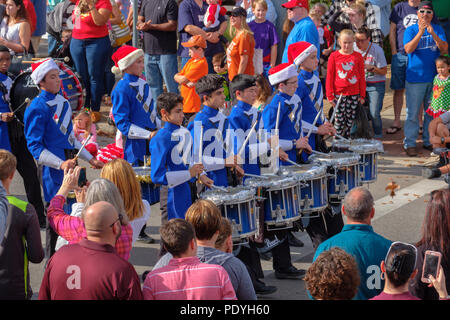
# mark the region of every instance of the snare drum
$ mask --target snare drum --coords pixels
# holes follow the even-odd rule
[[[301,167],[293,166],[285,166],[281,167],[282,175],[289,176],[289,175],[293,176],[298,180],[301,194],[300,203],[301,211],[302,215],[312,213],[323,211],[328,206],[328,193],[327,182],[328,178],[327,173],[327,166],[314,164],[302,164]]]
[[[250,178],[245,181],[246,185],[257,188],[257,194],[265,198],[264,205],[264,222],[269,230],[284,229],[289,228],[292,223],[300,218],[301,209],[300,208],[300,193],[299,184],[295,177],[289,176],[277,176],[273,177],[265,176],[267,178]]]
[[[148,201],[150,205],[152,205],[160,201],[160,187],[158,187],[152,182],[151,177],[151,167],[132,167],[141,186],[142,198]]]
[[[327,166],[327,172],[329,173],[328,186],[328,201],[339,200],[343,199],[348,191],[360,185],[359,172],[360,156],[355,153],[342,153],[332,152],[327,154],[328,156],[314,154],[309,159],[315,163],[323,164]]]
[[[255,234],[257,230],[256,211],[256,201],[255,194],[256,190],[252,188],[241,186],[236,187],[227,187],[226,191],[216,190],[217,189],[208,190],[199,195],[201,199],[210,200],[219,207],[224,217],[230,220],[232,228],[232,238],[233,242],[239,242]]]
[[[349,151],[357,153],[360,155],[360,180],[361,184],[365,183],[369,183],[373,182],[377,180],[377,160],[378,154],[384,152],[384,150],[382,142],[378,140],[358,139],[347,141],[336,141],[333,145],[333,149],[340,152]]]

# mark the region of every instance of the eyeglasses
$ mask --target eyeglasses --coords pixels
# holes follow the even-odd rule
[[[119,220],[121,224],[122,224],[123,219],[123,215],[121,214],[119,214],[118,217],[109,227],[112,228],[116,222],[117,223]]]
[[[357,37],[355,41],[359,43],[362,42],[369,40],[368,39],[368,38],[363,39],[359,39]]]
[[[434,12],[430,10],[424,10],[422,9],[418,11],[419,13],[424,14],[431,14]]]

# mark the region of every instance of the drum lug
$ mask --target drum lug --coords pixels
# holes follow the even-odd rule
[[[272,210],[272,218],[275,218],[275,221],[278,222],[282,221],[284,216],[286,216],[286,210],[280,208],[280,204],[279,206],[278,204],[276,210]]]
[[[231,220],[232,232],[233,236],[239,237],[237,236],[239,236],[239,232],[242,232],[242,226],[241,224],[237,224],[235,220],[233,220],[235,219]]]
[[[347,190],[346,191],[346,187],[343,180],[341,180],[339,187],[339,197],[344,198]]]

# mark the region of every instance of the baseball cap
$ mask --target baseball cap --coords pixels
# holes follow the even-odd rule
[[[187,48],[197,46],[195,47],[200,47],[205,49],[207,47],[206,42],[206,40],[200,35],[194,35],[196,36],[192,36],[187,42],[182,42],[181,45]]]
[[[423,1],[419,4],[418,9],[428,9],[434,11],[432,4],[432,2],[430,1]]]
[[[234,7],[232,10],[227,12],[227,15],[236,17],[238,16],[247,17],[247,13],[245,9],[241,7]]]
[[[281,5],[285,8],[290,9],[291,9],[295,7],[302,7],[307,9],[308,11],[309,9],[309,5],[308,0],[291,0]]]

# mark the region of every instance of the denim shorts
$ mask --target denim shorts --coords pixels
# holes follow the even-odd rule
[[[391,75],[390,88],[393,90],[397,90],[404,89],[405,87],[406,75],[406,71],[408,60],[408,56],[401,53],[397,53],[396,55],[392,56],[391,69]]]

